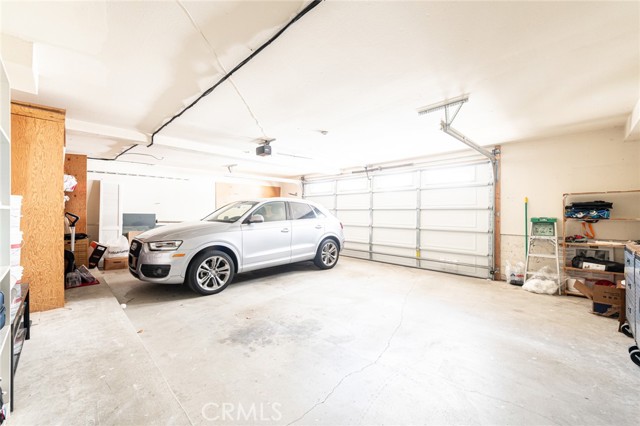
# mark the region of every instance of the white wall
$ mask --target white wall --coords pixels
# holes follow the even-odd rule
[[[525,245],[524,198],[529,197],[529,217],[544,216],[562,218],[562,197],[564,193],[575,192],[602,191],[640,189],[640,141],[624,141],[624,129],[621,127],[609,129],[502,145],[501,208],[502,263],[500,272],[504,273],[505,261],[524,261]]]
[[[198,220],[215,210],[215,182],[239,183],[266,186],[280,186],[282,195],[289,196],[296,193],[301,196],[301,184],[295,181],[286,182],[211,175],[195,174],[190,171],[124,163],[89,160],[87,178],[87,218],[88,234],[93,238],[97,238],[99,214],[99,189],[101,181],[120,183],[124,213],[155,213],[157,221],[179,221]]]

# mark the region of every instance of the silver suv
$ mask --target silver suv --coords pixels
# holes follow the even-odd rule
[[[200,221],[163,226],[144,232],[132,241],[129,252],[128,263],[131,274],[140,280],[158,283],[187,283],[192,290],[203,295],[215,294],[223,290],[232,280],[235,274],[289,263],[311,260],[321,269],[329,269],[335,266],[344,243],[343,227],[341,222],[323,207],[309,201],[285,198],[271,198],[258,200],[235,202],[222,207]]]

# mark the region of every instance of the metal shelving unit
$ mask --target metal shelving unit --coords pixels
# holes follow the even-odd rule
[[[563,198],[562,245],[564,278],[607,279],[613,282],[624,279],[624,272],[601,271],[597,270],[576,268],[568,265],[568,253],[574,249],[578,250],[582,249],[589,250],[608,249],[614,252],[614,260],[623,263],[625,244],[630,240],[640,239],[640,190],[621,190],[615,191],[564,193]],[[614,203],[611,213],[612,217],[605,219],[597,219],[595,225],[598,229],[598,237],[584,242],[567,242],[566,237],[575,234],[576,224],[594,220],[588,218],[582,219],[564,217],[564,210],[566,206],[575,201],[589,201],[592,200],[606,200]],[[584,295],[566,288],[565,294],[580,296]],[[603,239],[609,235],[612,239]]]

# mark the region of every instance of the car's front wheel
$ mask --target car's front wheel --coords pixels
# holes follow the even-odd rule
[[[234,276],[234,265],[232,260],[226,253],[216,250],[208,250],[196,255],[192,261],[187,272],[187,283],[190,288],[197,293],[203,295],[209,295],[218,293],[225,289],[232,280]]]
[[[321,243],[318,249],[316,256],[314,260],[315,265],[321,269],[329,269],[334,267],[338,260],[339,256],[339,250],[338,245],[335,240],[328,238]]]

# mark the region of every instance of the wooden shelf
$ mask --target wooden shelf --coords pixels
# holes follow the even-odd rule
[[[578,222],[590,221],[594,220],[595,221],[601,221],[605,222],[612,221],[629,221],[633,222],[636,221],[640,221],[640,218],[610,218],[606,219],[602,218],[598,219],[582,218],[566,218],[565,216],[564,220],[569,221],[580,221]]]
[[[586,273],[592,273],[600,275],[611,275],[624,276],[624,272],[601,271],[600,270],[586,269],[577,268],[564,266],[563,269],[567,271],[572,271]]]
[[[591,248],[603,247],[624,248],[627,242],[621,242],[607,241],[595,242],[567,242],[563,243],[564,246],[579,247],[593,247]]]
[[[569,196],[590,195],[597,195],[616,194],[635,193],[639,193],[640,189],[636,189],[638,190],[627,190],[605,191],[587,192],[565,193],[563,195],[564,197]]]

